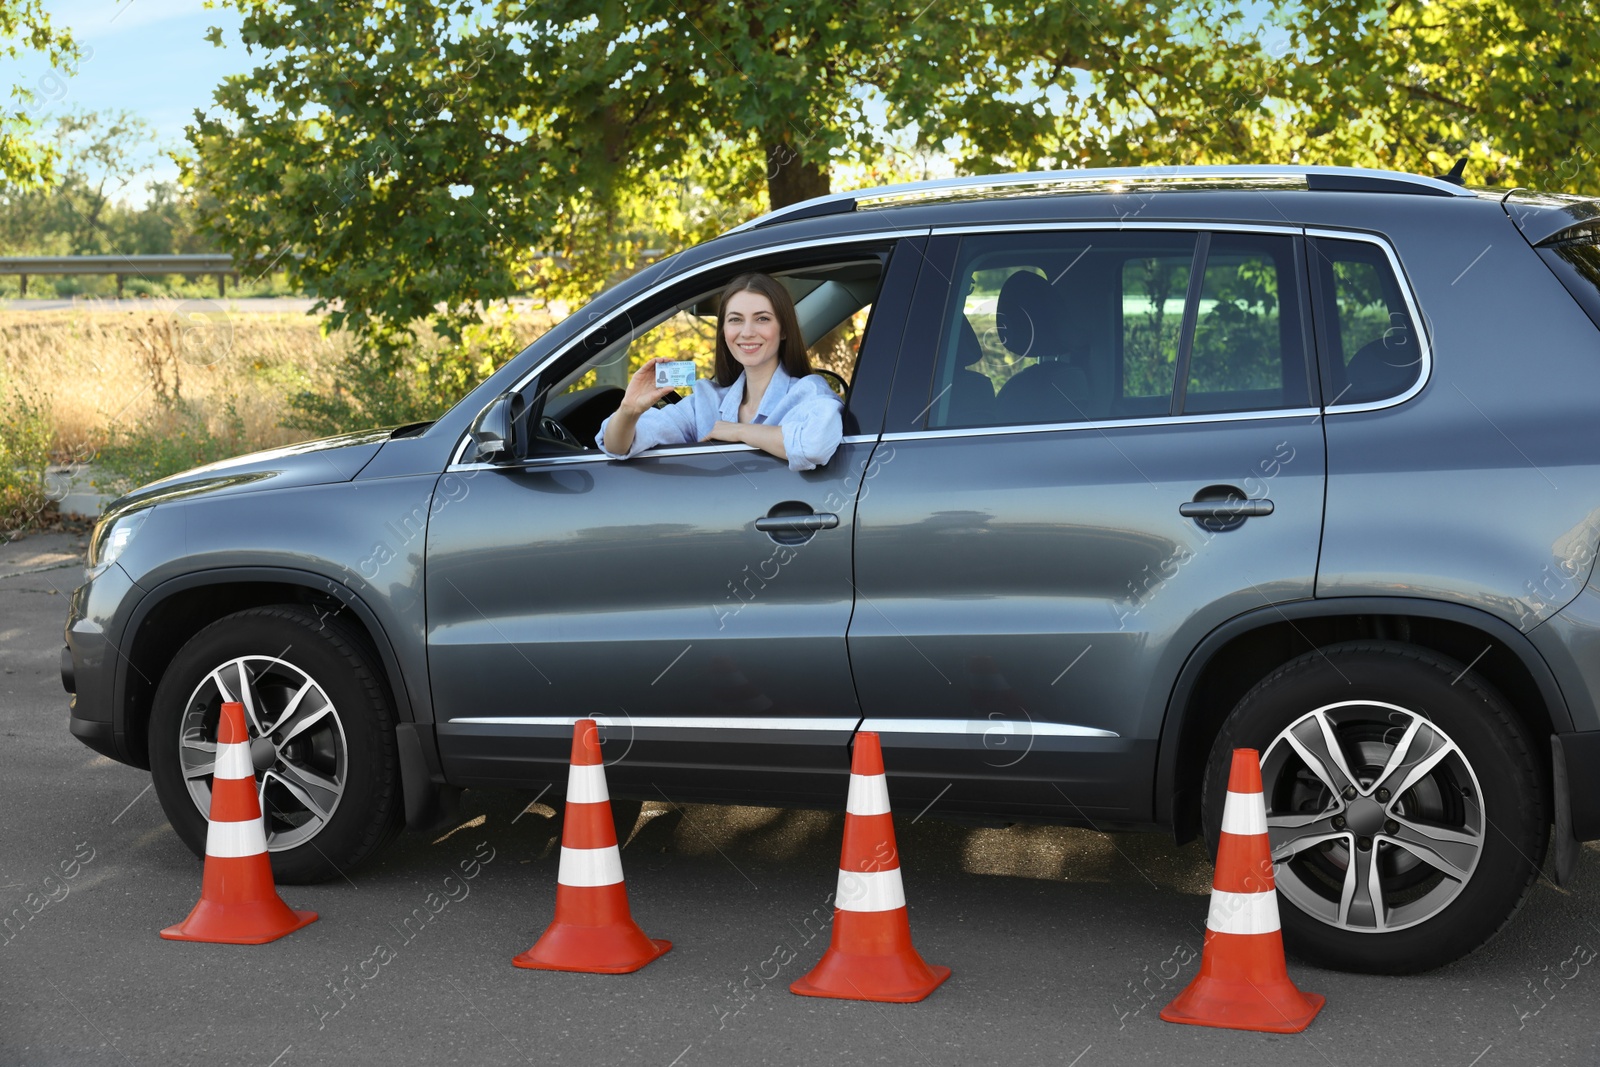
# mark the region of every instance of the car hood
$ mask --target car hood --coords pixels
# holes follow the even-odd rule
[[[389,427],[343,434],[236,457],[189,470],[140,487],[110,503],[103,514],[107,518],[163,502],[205,494],[220,494],[351,481],[375,455],[397,428]]]

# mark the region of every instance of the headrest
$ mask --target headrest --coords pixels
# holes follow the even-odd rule
[[[1389,346],[1381,337],[1362,347],[1353,355],[1346,368],[1347,389],[1337,402],[1342,403],[1356,403],[1374,401],[1397,395],[1409,388],[1420,372],[1420,352],[1415,344]]]
[[[996,302],[996,331],[1001,343],[1015,355],[1044,360],[1060,358],[1064,353],[1065,332],[1058,297],[1044,278],[1027,270],[1020,270],[1010,275],[1003,284]]]

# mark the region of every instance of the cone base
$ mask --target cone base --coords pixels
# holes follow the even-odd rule
[[[160,936],[166,940],[227,944],[250,945],[269,943],[285,936],[317,920],[318,914],[312,911],[291,909],[275,896],[272,900],[246,903],[222,904],[202,899],[182,923],[160,930]]]
[[[513,959],[513,964],[520,968],[587,973],[612,974],[633,973],[671,950],[671,941],[648,938],[632,921],[608,927],[595,927],[553,922],[534,946]]]
[[[1269,1033],[1299,1033],[1307,1028],[1325,1004],[1325,996],[1302,992],[1287,980],[1264,988],[1249,983],[1229,982],[1201,976],[1159,1013],[1162,1020],[1173,1023]]]
[[[915,1003],[926,998],[952,974],[949,967],[927,965],[913,950],[908,958],[902,955],[880,956],[864,956],[841,952],[830,948],[815,968],[789,986],[792,993],[805,996],[893,1003]]]

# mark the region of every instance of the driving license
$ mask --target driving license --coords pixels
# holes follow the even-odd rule
[[[687,361],[663,361],[655,364],[655,383],[657,387],[693,387],[697,376],[696,362],[689,360]]]

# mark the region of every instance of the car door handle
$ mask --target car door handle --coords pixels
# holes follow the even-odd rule
[[[1214,518],[1227,520],[1270,515],[1275,511],[1274,503],[1269,499],[1242,500],[1238,499],[1191,501],[1180,504],[1179,513],[1184,517],[1197,519]]]
[[[755,530],[767,533],[784,533],[813,532],[819,530],[835,528],[839,525],[839,516],[827,512],[798,515],[765,516],[755,520]]]

